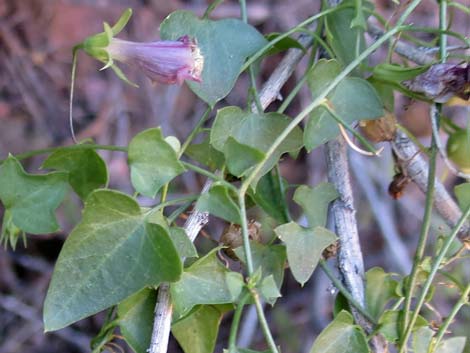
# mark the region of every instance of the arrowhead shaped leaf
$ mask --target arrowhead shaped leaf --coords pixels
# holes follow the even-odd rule
[[[187,316],[173,324],[171,330],[173,334],[185,353],[204,353],[213,352],[214,350],[218,334],[219,327],[224,311],[220,306],[212,305],[201,305]]]
[[[315,341],[311,350],[310,353],[369,353],[370,351],[366,337],[361,327],[354,325],[352,315],[345,311],[341,311],[336,317],[320,334]]]
[[[59,149],[50,155],[42,164],[42,168],[65,171],[69,173],[69,182],[74,190],[82,200],[86,199],[89,193],[98,188],[105,186],[108,181],[108,172],[105,163],[96,151],[91,149],[81,150]]]
[[[283,282],[286,257],[286,250],[284,246],[280,244],[272,245],[266,245],[255,242],[251,242],[253,265],[255,272],[261,267],[263,280],[271,275],[273,278],[279,292]],[[234,250],[237,256],[244,262],[246,258],[243,247],[239,247]],[[269,303],[274,305],[275,299],[266,301]]]
[[[386,273],[382,268],[375,267],[367,271],[366,276],[366,300],[368,312],[375,318],[379,318],[385,308],[386,304],[393,298],[396,298],[396,289],[398,285],[397,281],[393,279],[390,273]]]
[[[171,284],[171,294],[175,309],[176,318],[180,317],[191,310],[195,305],[202,304],[218,304],[231,303],[234,299],[232,295],[234,288],[229,288],[226,276],[230,271],[222,265],[218,259],[216,254],[219,249],[217,247],[208,254],[194,263],[183,272],[180,281]]]
[[[331,183],[321,183],[313,188],[303,185],[297,188],[293,197],[294,201],[302,207],[305,213],[311,228],[319,226],[325,227],[327,219],[327,214],[329,203],[338,198],[339,194]]]
[[[67,173],[57,172],[40,175],[34,175],[26,173],[19,162],[13,156],[9,156],[0,166],[0,199],[8,212],[15,226],[26,232],[34,234],[46,234],[56,231],[59,227],[54,212],[63,200],[67,187]]]
[[[374,88],[370,83],[363,79],[354,77],[348,77],[341,81],[332,92],[327,97],[331,106],[335,111],[345,122],[350,124],[358,120],[367,120],[379,118],[384,115],[383,104]],[[309,151],[327,142],[337,136],[339,132],[337,123],[331,115],[320,107],[313,111],[307,122],[304,134],[304,142],[306,147]],[[336,76],[338,65],[335,61],[320,61],[311,72],[309,83],[310,88],[314,97],[324,89]]]
[[[208,212],[211,214],[226,220],[232,223],[241,224],[241,217],[238,205],[234,201],[229,194],[227,188],[222,185],[214,184],[208,192],[202,194],[199,198],[196,205],[196,209],[202,212]]]
[[[265,38],[253,27],[237,19],[227,19],[216,21],[206,19],[201,20],[189,11],[176,11],[169,15],[161,24],[160,31],[162,39],[175,40],[182,36],[187,35],[196,39],[204,59],[204,66],[201,83],[188,82],[189,87],[203,100],[212,106],[230,92],[236,82],[245,59],[255,53],[268,43]]]
[[[291,222],[280,226],[275,229],[276,235],[285,243],[287,252],[287,258],[294,278],[303,286],[305,282],[309,279],[317,265],[324,249],[335,242],[337,238],[334,233],[322,227],[308,228],[304,228],[294,222]]]
[[[261,152],[266,153],[269,149],[277,137],[284,131],[291,120],[287,116],[277,113],[257,114],[244,111],[237,107],[227,107],[218,111],[214,124],[211,131],[210,142],[214,148],[224,153],[228,165],[236,162],[229,162],[228,158],[243,158],[243,155],[237,154],[235,155],[227,153],[226,146],[230,136],[240,144],[246,145]],[[296,127],[284,140],[265,164],[263,168],[260,172],[256,181],[262,176],[272,169],[283,153],[296,153],[302,146],[302,133],[300,128]],[[251,163],[256,163],[256,158],[253,158],[254,154],[250,152],[249,159]]]
[[[131,180],[134,187],[140,194],[150,197],[154,197],[161,187],[170,181],[175,177],[186,170],[179,161],[176,153],[168,142],[166,142],[159,128],[153,128],[144,131],[135,136],[129,144],[128,157],[128,161],[131,171]]]
[[[132,294],[147,286],[157,286],[164,281],[175,281],[179,279],[182,269],[181,261],[167,231],[161,225],[146,223],[139,206],[131,197],[118,192],[107,190],[97,190],[87,198],[82,220],[66,240],[57,261],[44,305],[44,322],[46,331],[56,330],[118,303]]]
[[[150,343],[153,325],[155,307],[157,298],[157,294],[155,290],[148,288],[144,288],[144,289],[126,299],[118,305],[117,309],[118,313],[118,321],[121,332],[129,346],[137,353],[146,353]]]

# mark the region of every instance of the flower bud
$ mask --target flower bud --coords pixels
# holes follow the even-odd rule
[[[458,65],[447,63],[432,65],[429,70],[411,80],[405,81],[403,83],[406,87],[415,92],[422,93],[427,97],[438,103],[447,103],[451,98],[456,97],[466,100],[470,99],[470,65],[463,67]]]
[[[105,48],[111,60],[119,61],[127,64],[136,66],[142,70],[152,81],[165,84],[172,84],[176,83],[180,84],[186,79],[198,82],[201,82],[201,76],[204,60],[196,43],[194,40],[190,40],[188,36],[184,36],[175,41],[158,41],[145,43],[141,43],[126,41],[115,38],[111,38],[109,45]]]

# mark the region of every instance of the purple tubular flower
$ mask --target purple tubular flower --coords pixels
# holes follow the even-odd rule
[[[175,41],[158,41],[146,43],[141,43],[133,42],[112,38],[106,50],[111,60],[116,60],[130,65],[134,65],[140,68],[153,82],[157,82],[165,84],[181,84],[185,80],[189,80],[201,82],[201,75],[204,63],[204,59],[195,40],[191,40],[188,36],[184,36]]]

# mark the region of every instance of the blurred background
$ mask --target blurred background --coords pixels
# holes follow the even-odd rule
[[[0,0],[0,158],[36,149],[72,144],[68,123],[68,100],[72,54],[72,47],[90,35],[102,31],[103,20],[113,24],[124,9],[130,6],[135,11],[132,19],[120,37],[140,41],[151,41],[159,38],[158,29],[160,23],[171,11],[185,9],[202,15],[209,2],[200,0],[179,1],[175,0]],[[97,334],[104,317],[101,313],[60,331],[43,334],[42,305],[55,261],[66,236],[80,218],[81,202],[70,194],[57,213],[62,231],[46,236],[27,236],[26,248],[21,240],[15,251],[5,247],[0,247],[0,353],[28,352],[33,353],[88,352],[90,339]],[[128,77],[141,87],[136,89],[120,81],[110,70],[98,71],[101,64],[83,54],[79,55],[74,103],[74,121],[79,141],[89,137],[98,143],[125,146],[136,133],[150,127],[161,126],[165,135],[174,135],[183,141],[205,109],[205,104],[198,100],[186,86],[155,86],[141,74],[128,67],[122,67]],[[410,183],[404,195],[398,202],[389,197],[387,189],[394,173],[390,150],[386,147],[383,157],[371,160],[355,154],[351,154],[359,229],[366,268],[377,266],[401,274],[409,271],[423,211],[423,195]],[[277,340],[285,353],[308,352],[315,337],[331,319],[335,292],[328,279],[319,270],[303,289],[292,278],[287,269],[282,297],[274,308],[267,308],[267,314]],[[249,22],[265,34],[285,31],[317,11],[320,1],[304,0],[260,0],[248,2]],[[308,155],[303,151],[296,161],[287,157],[281,163],[281,174],[292,184],[306,183],[312,185],[326,179],[323,151],[319,148]],[[429,141],[428,107],[424,104],[397,97],[395,112],[399,121],[425,143]],[[132,194],[125,154],[102,151],[101,156],[107,161],[110,177],[110,187]],[[264,347],[262,334],[256,327],[256,316],[254,310],[248,310],[243,319],[240,341],[260,349]],[[421,26],[437,26],[437,1],[423,1],[410,21]],[[191,173],[184,173],[171,191],[173,197],[199,192],[204,180]],[[216,244],[225,225],[213,219],[197,243],[203,252]],[[242,76],[231,94],[216,106],[238,105],[245,108],[248,79]],[[213,14],[213,19],[240,16],[238,1],[224,1]],[[448,313],[455,299],[455,292],[450,289],[436,297],[436,307],[440,313]],[[459,314],[459,322],[452,327],[455,333],[470,336],[470,311],[467,307]],[[259,77],[260,86],[283,58],[280,54],[264,60]],[[453,30],[467,36],[469,32],[469,17],[457,11],[453,17]],[[286,112],[291,117],[310,102],[309,92],[304,88]],[[467,108],[449,108],[444,112],[464,127],[469,116]],[[304,73],[307,63],[303,61],[280,93],[285,97]],[[231,314],[222,321],[216,352],[221,352],[227,341]],[[387,18],[393,15],[396,6],[391,0],[375,1],[376,8]],[[37,173],[43,158],[37,157],[22,162],[27,171]],[[449,188],[463,181],[444,173],[441,165],[439,174]],[[251,216],[266,224],[263,231],[268,238],[272,232],[263,214],[256,211]],[[124,342],[117,339],[113,352],[131,352]],[[447,228],[437,216],[433,220],[434,233]],[[454,270],[468,277],[470,265],[459,266]],[[177,342],[171,341],[170,352],[180,352]],[[438,324],[443,318],[436,314],[432,319]],[[293,215],[299,215],[299,209],[291,205]],[[430,40],[433,34],[424,34],[421,39]],[[376,53],[374,61],[380,60],[384,53]],[[275,110],[280,103],[276,102],[267,110]],[[142,204],[149,204],[152,200],[141,199]]]

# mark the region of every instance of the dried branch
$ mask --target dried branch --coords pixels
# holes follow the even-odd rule
[[[346,287],[356,301],[365,308],[365,291],[364,287],[365,279],[363,259],[359,239],[351,183],[348,163],[347,150],[347,145],[342,137],[338,137],[326,144],[325,149],[328,173],[328,179],[335,187],[339,194],[339,198],[334,201],[330,210],[333,216],[336,233],[339,239],[339,246],[337,259],[339,271]],[[358,312],[355,308],[351,307],[353,315],[357,323],[369,334],[373,331],[371,323]],[[385,340],[380,336],[374,336],[370,342],[375,353],[387,352],[387,345]]]
[[[391,145],[404,166],[406,166],[407,174],[422,192],[426,192],[428,180],[428,165],[421,155],[419,150],[407,136],[399,130],[395,139]],[[437,211],[451,228],[455,227],[462,215],[461,210],[449,194],[446,189],[440,181],[435,179],[435,192],[434,205]],[[461,228],[458,234],[459,239],[463,242],[470,242],[470,226],[467,224]]]

